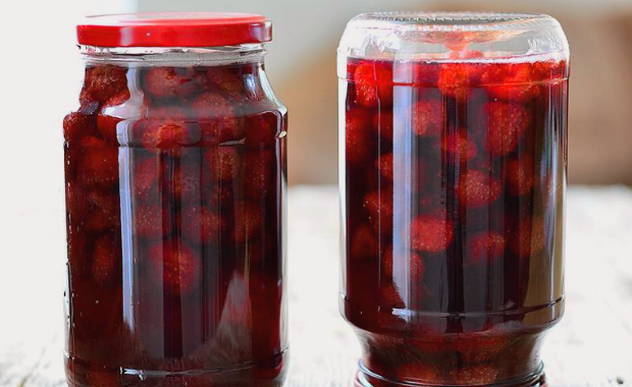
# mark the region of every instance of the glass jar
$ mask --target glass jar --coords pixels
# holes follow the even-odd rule
[[[339,46],[341,187],[343,232],[343,284],[340,305],[344,316],[353,326],[362,344],[363,354],[356,382],[358,386],[405,386],[542,385],[544,381],[539,350],[545,331],[559,320],[563,312],[563,229],[567,150],[566,130],[567,110],[568,45],[559,23],[547,15],[467,13],[370,13],[350,20]]]
[[[264,72],[264,42],[270,41],[270,22],[260,15],[230,14],[168,14],[117,15],[94,17],[78,27],[78,41],[86,66],[79,108],[64,118],[68,253],[66,374],[69,386],[167,385],[172,386],[238,385],[243,386],[281,386],[286,360],[286,297],[284,289],[286,161],[286,108],[275,98]]]

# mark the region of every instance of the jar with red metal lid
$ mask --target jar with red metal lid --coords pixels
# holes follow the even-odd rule
[[[287,352],[285,273],[286,109],[273,94],[264,70],[264,43],[271,40],[271,24],[265,17],[251,14],[211,13],[150,13],[90,17],[77,28],[79,47],[86,65],[78,108],[64,118],[68,261],[66,304],[66,373],[69,386],[167,385],[172,386],[279,386],[283,383]]]
[[[350,21],[340,42],[338,69],[340,92],[340,177],[343,217],[343,284],[340,307],[345,318],[353,325],[362,345],[363,353],[356,382],[358,386],[533,386],[545,384],[539,352],[544,335],[563,315],[563,229],[567,150],[566,129],[569,50],[559,22],[549,16],[520,14],[384,12],[360,15]]]

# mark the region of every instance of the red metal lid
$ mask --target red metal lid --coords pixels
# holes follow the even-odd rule
[[[163,13],[144,13],[89,16],[86,21],[77,26],[78,44],[106,47],[208,47],[267,42],[271,40],[271,22],[261,15],[238,13],[193,12],[167,12]]]

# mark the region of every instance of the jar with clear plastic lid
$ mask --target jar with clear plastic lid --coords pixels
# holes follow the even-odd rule
[[[287,352],[285,274],[286,110],[273,93],[264,70],[265,43],[271,40],[271,24],[265,17],[251,14],[203,13],[152,13],[90,17],[77,28],[79,47],[86,66],[78,109],[64,118],[68,260],[66,311],[66,373],[69,386],[190,386],[235,385],[280,386],[284,380]]]
[[[568,43],[558,21],[546,15],[484,13],[411,13],[387,12],[363,14],[349,21],[339,46],[338,65],[340,100],[340,182],[342,202],[343,280],[340,304],[342,313],[355,330],[363,348],[356,384],[360,386],[464,386],[493,385],[534,386],[545,384],[539,350],[546,331],[562,318],[564,306],[563,279],[563,231],[567,152]]]

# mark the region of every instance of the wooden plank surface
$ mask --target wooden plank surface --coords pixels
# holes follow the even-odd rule
[[[551,386],[571,387],[580,386],[632,386],[632,191],[623,187],[586,188],[574,187],[569,190],[567,227],[566,282],[567,306],[565,318],[549,335],[545,345],[544,358]],[[337,301],[339,282],[338,219],[338,201],[335,187],[298,187],[290,190],[289,241],[289,286],[291,359],[287,387],[349,387],[355,369],[359,348],[351,329],[339,315]],[[23,260],[10,265],[5,260],[0,271],[0,300],[6,313],[0,321],[0,386],[64,386],[62,357],[63,345],[61,288],[64,257],[48,255],[36,261]],[[31,254],[62,251],[56,240],[64,237],[62,232],[47,236],[55,248],[45,245],[28,245],[28,239],[11,243]],[[33,209],[33,213],[21,214],[26,224],[42,217],[60,216],[58,212]],[[6,256],[25,254],[19,251],[8,251]]]

